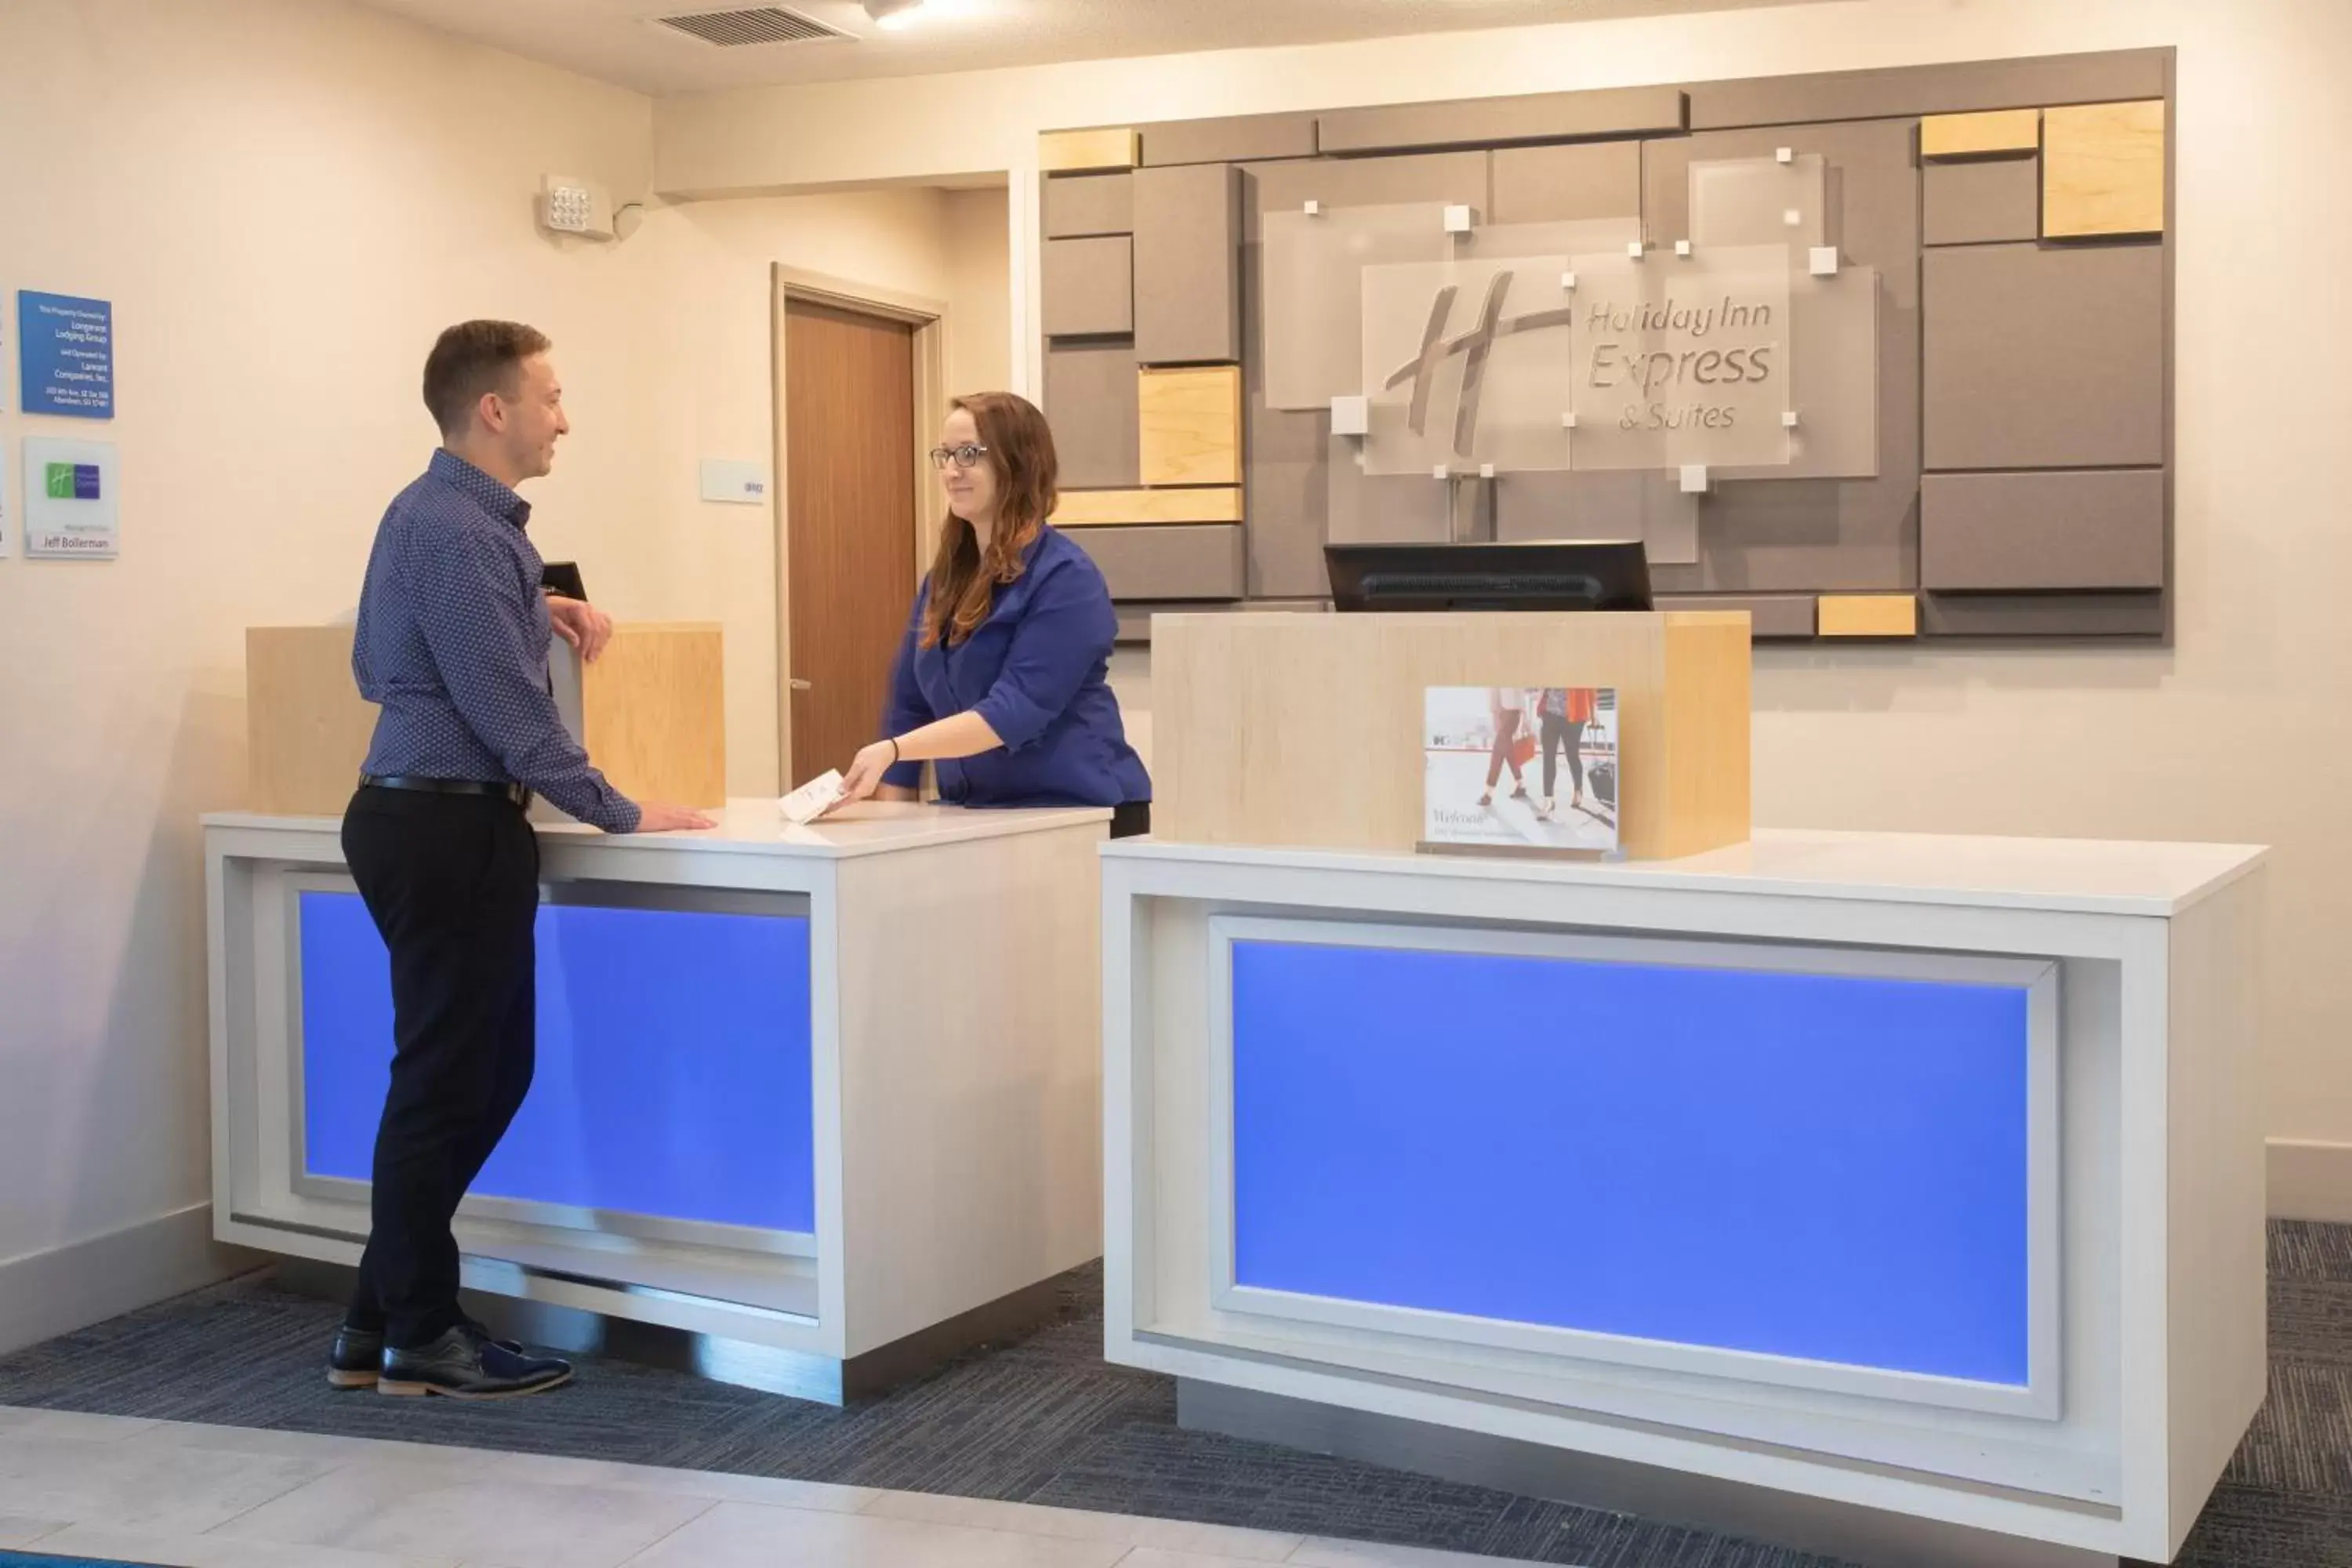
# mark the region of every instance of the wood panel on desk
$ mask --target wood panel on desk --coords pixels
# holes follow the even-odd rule
[[[1242,479],[1241,462],[1242,376],[1238,364],[1143,369],[1139,374],[1139,440],[1141,477],[1146,485],[1239,485]]]
[[[2165,228],[2165,102],[2155,100],[2052,108],[2044,114],[2042,234],[2052,239],[2158,234]]]
[[[1614,687],[1621,729],[1621,843],[1636,858],[1680,857],[1746,839],[1749,827],[1750,633],[1746,614],[1699,613],[1601,615],[1160,615],[1153,624],[1155,836],[1175,841],[1411,850],[1423,837],[1423,702],[1427,687],[1558,683]]]
[[[1235,486],[1157,489],[1062,490],[1050,521],[1057,527],[1232,523],[1244,521],[1243,492]]]
[[[583,739],[591,758],[617,789],[634,799],[655,799],[697,807],[723,806],[727,802],[722,631],[717,624],[619,625],[602,656],[581,673]]]
[[[347,626],[249,627],[246,633],[248,754],[247,808],[271,815],[339,816],[350,802],[369,748],[379,710],[360,696],[352,667],[353,627]]]

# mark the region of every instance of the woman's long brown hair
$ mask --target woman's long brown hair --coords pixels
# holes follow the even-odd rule
[[[1007,392],[987,392],[953,398],[950,409],[970,413],[996,479],[999,506],[991,541],[983,555],[971,525],[949,511],[942,523],[939,546],[929,572],[929,593],[920,638],[923,647],[962,643],[989,616],[995,587],[1017,581],[1024,568],[1023,554],[1051,516],[1057,500],[1057,460],[1051,432],[1043,414],[1025,399]]]

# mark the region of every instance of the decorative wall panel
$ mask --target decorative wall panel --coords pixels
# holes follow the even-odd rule
[[[1050,338],[1131,334],[1133,328],[1133,241],[1128,235],[1046,240],[1042,255],[1043,317],[1045,334]]]
[[[1048,342],[1045,353],[1044,411],[1053,428],[1064,489],[1139,486],[1138,367],[1129,341],[1099,341]]]
[[[1234,595],[1249,603],[1314,603],[1327,594],[1327,542],[1640,538],[1662,602],[1748,610],[1759,637],[2162,638],[2169,628],[2170,269],[2165,205],[2174,56],[2159,49],[1138,126],[1135,173],[1100,142],[1086,172],[1050,174],[1045,193],[1046,383],[1074,491],[1066,521],[1112,542],[1115,594],[1136,605]],[[1136,367],[1220,364],[1213,436],[1135,404]],[[1117,312],[1116,262],[1063,247],[1119,242],[1119,179],[1132,200],[1128,323]],[[1207,504],[1163,486],[1230,482],[1234,521],[1184,521]],[[1210,387],[1169,382],[1171,409]]]
[[[1138,358],[1146,364],[1238,361],[1241,357],[1239,274],[1241,242],[1239,171],[1225,163],[1139,169],[1134,175],[1134,327]]]
[[[2053,239],[2155,234],[2164,230],[2166,204],[2165,102],[2159,100],[2054,108],[2046,113],[2043,154],[2043,235]]]

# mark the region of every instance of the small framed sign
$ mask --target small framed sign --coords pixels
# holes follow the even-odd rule
[[[1424,691],[1423,850],[1433,852],[1522,854],[1613,859],[1620,855],[1617,702],[1614,689],[1569,686],[1432,687]]]

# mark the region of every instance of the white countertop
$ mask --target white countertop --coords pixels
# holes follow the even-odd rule
[[[840,858],[907,850],[1108,822],[1111,812],[1098,808],[983,810],[908,803],[867,802],[846,807],[815,824],[799,827],[784,820],[773,798],[737,798],[715,815],[719,826],[702,831],[614,836],[570,821],[533,823],[543,839],[578,849],[626,847],[635,849],[802,856],[822,858]],[[205,815],[201,824],[208,828],[311,833],[339,831],[340,818],[227,812]]]
[[[2260,847],[2208,844],[1871,833],[1759,828],[1749,842],[1677,860],[1610,862],[1422,853],[1181,844],[1145,838],[1106,843],[1102,854],[1110,858],[1607,886],[1636,885],[1677,889],[2135,915],[2172,916],[2257,868],[2269,851]]]

